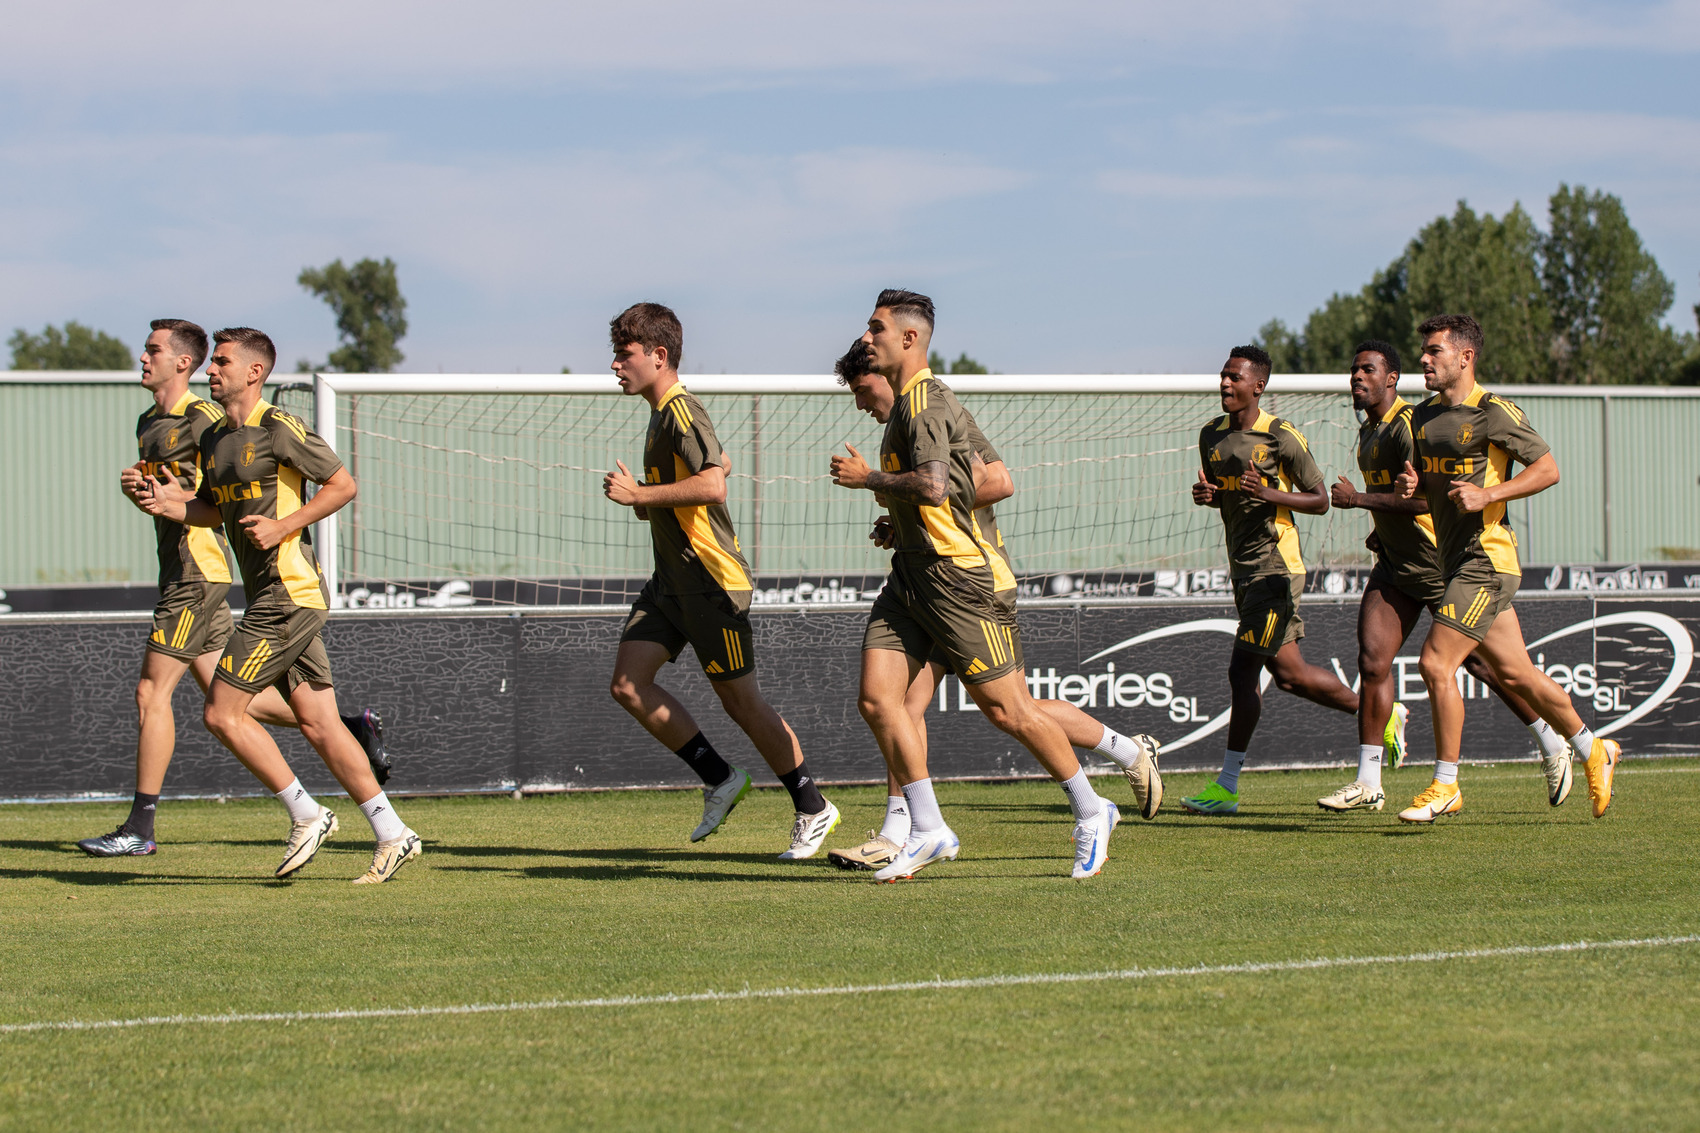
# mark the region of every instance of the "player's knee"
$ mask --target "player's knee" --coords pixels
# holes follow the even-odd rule
[[[169,705],[169,692],[161,683],[145,678],[138,682],[135,695],[135,699],[139,714],[144,717]]]
[[[616,673],[610,684],[610,694],[613,700],[629,712],[638,710],[642,704],[642,696],[638,685],[630,678],[622,673]]]
[[[1391,678],[1391,659],[1360,652],[1358,660],[1358,670],[1364,684],[1378,684]]]
[[[1419,669],[1426,686],[1432,691],[1449,683],[1454,679],[1455,667],[1450,666],[1435,652],[1425,650],[1419,661]]]
[[[226,739],[234,733],[239,714],[234,714],[209,699],[203,710],[203,724],[209,732],[222,740]]]
[[[879,729],[894,720],[897,715],[907,715],[907,708],[901,701],[894,704],[887,699],[864,692],[858,696],[858,710],[865,722],[872,728]]]

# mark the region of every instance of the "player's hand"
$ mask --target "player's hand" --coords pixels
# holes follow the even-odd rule
[[[1239,488],[1242,494],[1248,499],[1261,502],[1266,499],[1267,485],[1260,472],[1254,465],[1247,467],[1240,477],[1239,482]]]
[[[1462,511],[1474,513],[1482,510],[1492,502],[1486,489],[1473,485],[1467,481],[1451,481],[1451,488],[1448,495]]]
[[[636,506],[638,502],[638,490],[640,486],[623,463],[616,460],[617,469],[607,474],[604,478],[603,486],[605,495],[612,501],[623,506]]]
[[[263,550],[271,550],[277,546],[291,533],[289,528],[279,520],[273,519],[258,515],[251,515],[240,518],[239,523],[248,539],[254,546]]]
[[[1193,500],[1196,505],[1209,506],[1213,504],[1218,490],[1216,486],[1206,475],[1204,471],[1200,469],[1197,482],[1192,485]]]
[[[1357,491],[1348,477],[1341,475],[1335,485],[1330,488],[1331,507],[1348,509],[1356,507]]]
[[[881,515],[876,520],[868,538],[878,547],[882,549],[893,549],[895,542],[895,531],[889,515]]]
[[[1418,473],[1411,462],[1407,461],[1403,470],[1397,477],[1395,481],[1398,497],[1402,499],[1409,499],[1413,497],[1419,482]]]
[[[124,468],[120,474],[120,487],[122,492],[140,508],[142,497],[147,493],[145,466],[144,462],[138,462],[136,465]]]
[[[830,473],[835,484],[843,487],[855,489],[865,488],[871,470],[865,459],[855,447],[845,443],[850,456],[834,455],[830,461]]]
[[[1378,532],[1372,529],[1366,538],[1364,544],[1367,550],[1375,554],[1380,554],[1382,550],[1382,546]]]
[[[634,516],[637,520],[646,522],[649,520],[648,507],[641,505],[637,505],[632,508]]]
[[[193,494],[182,488],[173,477],[162,479],[156,476],[143,478],[140,495],[136,499],[136,504],[149,514],[179,522],[184,518],[188,501],[194,498]]]

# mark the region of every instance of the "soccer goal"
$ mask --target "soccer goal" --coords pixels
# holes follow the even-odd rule
[[[317,534],[319,554],[341,606],[590,605],[627,602],[653,568],[647,529],[601,495],[602,476],[620,460],[639,474],[648,407],[640,398],[623,396],[609,376],[320,374],[281,397],[331,441],[360,484],[359,499]],[[1069,591],[1079,577],[1100,594],[1127,592],[1117,580],[1222,566],[1222,534],[1218,515],[1191,504],[1199,427],[1220,412],[1215,375],[959,376],[949,382],[977,419],[1015,478],[1016,495],[996,509],[1026,596]],[[834,487],[827,472],[829,456],[850,444],[875,461],[883,428],[855,408],[850,393],[830,377],[786,375],[684,375],[683,383],[701,398],[732,461],[728,506],[758,584],[757,601],[871,601],[889,557],[866,538],[876,507],[868,494]],[[1328,476],[1354,472],[1356,425],[1344,377],[1277,376],[1271,381],[1263,406],[1299,425]],[[1365,562],[1360,523],[1330,516],[1299,520],[1308,565]]]

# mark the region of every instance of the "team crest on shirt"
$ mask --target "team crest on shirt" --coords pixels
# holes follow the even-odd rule
[[[1253,464],[1263,464],[1268,458],[1268,451],[1267,446],[1260,444],[1253,449],[1251,460]]]
[[[1465,445],[1469,443],[1473,435],[1473,430],[1469,424],[1464,424],[1457,433],[1457,443],[1460,445]]]
[[[1372,445],[1370,454],[1372,459],[1379,459],[1379,440],[1376,440]]]
[[[168,435],[167,444],[167,449],[173,449],[177,446],[179,434],[177,430],[173,429]]]
[[[255,458],[255,448],[252,442],[244,445],[241,453],[240,462],[243,467],[247,467],[251,465]]]

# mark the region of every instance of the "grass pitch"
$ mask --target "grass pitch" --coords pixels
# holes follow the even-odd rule
[[[1465,814],[1432,829],[1402,827],[1392,815],[1428,780],[1426,767],[1389,774],[1389,809],[1378,815],[1328,816],[1313,805],[1341,773],[1250,774],[1238,818],[1194,818],[1177,806],[1205,777],[1168,776],[1169,805],[1155,823],[1124,822],[1101,878],[1073,883],[1062,796],[1049,784],[942,785],[940,795],[965,855],[894,887],[813,863],[778,863],[791,813],[782,792],[754,794],[720,835],[694,848],[695,795],[654,793],[406,801],[403,812],[428,843],[425,857],[376,890],[349,886],[370,860],[363,821],[343,800],[343,833],[294,884],[270,882],[286,822],[275,802],[166,804],[157,857],[95,862],[72,843],[117,823],[123,807],[0,807],[0,1023],[440,1006],[1201,966],[1683,936],[1700,932],[1700,763],[1664,761],[1626,765],[1609,816],[1591,821],[1584,789],[1553,813],[1534,765],[1464,769]],[[1590,951],[1077,982],[405,1017],[163,1024],[104,1030],[0,1032],[0,1129],[248,1127],[382,1129],[557,1127],[750,1129],[1219,1127],[1692,1128],[1700,1078],[1700,943]],[[880,818],[883,790],[837,790],[843,845]],[[1118,778],[1099,788],[1123,803],[1130,794]]]

